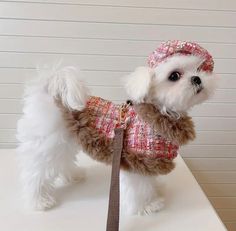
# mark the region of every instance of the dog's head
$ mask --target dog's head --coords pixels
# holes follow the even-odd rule
[[[135,103],[140,103],[144,102],[151,103],[159,107],[163,111],[172,111],[181,113],[186,111],[193,106],[202,102],[211,96],[215,88],[215,78],[213,72],[213,62],[212,58],[208,52],[197,44],[178,41],[169,41],[171,42],[164,43],[149,56],[149,67],[139,67],[125,79],[126,83],[125,85],[127,93],[132,101]]]

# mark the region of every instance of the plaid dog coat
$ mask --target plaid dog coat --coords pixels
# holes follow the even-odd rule
[[[164,138],[149,124],[140,118],[135,111],[133,106],[128,106],[125,111],[124,118],[124,124],[120,124],[121,109],[121,105],[117,105],[109,101],[103,99],[99,97],[91,96],[87,102],[87,106],[86,106],[90,113],[91,119],[90,125],[94,128],[101,134],[105,135],[106,138],[110,139],[114,138],[114,128],[125,127],[124,136],[124,150],[130,152],[140,155],[154,158],[173,159],[177,156],[178,152],[179,146]]]

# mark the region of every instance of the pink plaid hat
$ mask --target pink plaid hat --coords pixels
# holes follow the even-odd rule
[[[188,55],[193,55],[203,57],[205,61],[202,64],[200,68],[202,71],[211,72],[213,71],[214,66],[214,62],[212,57],[207,50],[202,47],[196,43],[177,40],[172,40],[174,41],[169,41],[162,43],[161,44],[158,48],[151,53],[148,58],[148,66],[152,68],[153,68],[157,67],[160,63],[164,61],[169,57],[175,54]]]

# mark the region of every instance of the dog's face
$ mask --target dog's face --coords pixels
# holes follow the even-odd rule
[[[183,113],[193,106],[200,103],[209,98],[215,89],[215,78],[212,73],[201,71],[201,64],[205,61],[198,56],[193,56],[173,55],[154,69],[146,67],[138,67],[135,72],[128,76],[126,83],[126,89],[129,96],[135,103],[148,102],[156,105],[163,109]]]

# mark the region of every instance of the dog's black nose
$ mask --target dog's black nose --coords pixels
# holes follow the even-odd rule
[[[201,80],[200,77],[196,76],[192,76],[191,79],[192,84],[199,85],[201,84]]]

